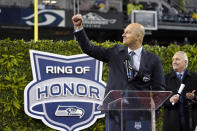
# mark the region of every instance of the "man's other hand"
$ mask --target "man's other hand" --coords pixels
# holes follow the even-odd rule
[[[170,102],[174,104],[178,102],[179,98],[179,95],[174,95],[170,98]]]
[[[186,97],[189,99],[193,100],[194,99],[194,95],[196,94],[194,94],[196,90],[194,90],[190,93],[186,93]]]

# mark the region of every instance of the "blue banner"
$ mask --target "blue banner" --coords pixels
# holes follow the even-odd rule
[[[33,8],[0,8],[1,12],[0,13],[0,23],[1,25],[20,26],[33,26],[34,24],[34,12]],[[46,26],[61,27],[65,27],[65,11],[63,10],[58,10],[44,9],[38,11],[38,25],[41,26]]]

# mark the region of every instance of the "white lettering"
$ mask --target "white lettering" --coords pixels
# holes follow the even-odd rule
[[[73,73],[72,68],[72,66],[60,66],[62,67],[58,66],[46,66],[46,73],[49,74],[72,74]]]
[[[50,85],[46,85],[42,87],[37,87],[36,90],[37,95],[36,93],[37,100],[40,100],[45,99],[50,97],[59,96],[67,96],[76,95],[82,97],[88,97],[92,99],[96,99],[100,100],[100,92],[99,88],[93,86],[89,86],[85,84],[78,83],[74,83],[72,82],[70,83],[64,83],[62,84],[54,83]]]
[[[76,67],[75,69],[75,73],[78,74],[82,74],[83,72],[83,68],[81,67]]]
[[[90,67],[85,67],[83,68],[84,74],[89,71],[90,71]]]
[[[48,74],[49,73],[53,73],[53,67],[51,66],[46,66],[46,73]]]
[[[78,74],[86,74],[89,70],[90,72],[90,67],[86,66],[85,67],[77,66],[75,69],[75,73]]]

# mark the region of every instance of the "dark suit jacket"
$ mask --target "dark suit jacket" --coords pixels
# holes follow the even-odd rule
[[[176,131],[180,131],[180,127],[179,108],[179,102],[177,103],[173,106],[172,105],[168,99],[164,105],[164,131],[171,131],[169,130]],[[192,90],[197,90],[197,74],[195,73],[189,72],[186,68],[186,70],[182,79],[182,83],[186,84],[185,85],[185,88],[183,89],[182,94],[183,95],[185,96],[187,92],[192,92]],[[179,81],[174,71],[172,71],[172,72],[166,75],[165,78],[167,89],[167,90],[172,91],[178,91],[179,88],[181,83]],[[188,100],[184,99],[183,98],[184,110],[184,115],[186,119],[185,123],[187,128],[186,131],[189,131],[189,127],[188,105]],[[192,112],[193,123],[193,127],[194,129],[197,123],[197,104],[194,104],[193,102],[192,107],[193,111]],[[197,92],[195,94],[195,96],[197,96]],[[196,101],[196,98],[195,99]]]
[[[159,57],[151,53],[150,53],[143,49],[142,51],[139,71],[150,75],[151,79],[149,82],[144,82],[139,78],[137,78],[131,81],[128,81],[125,65],[124,64],[126,56],[128,56],[128,47],[121,45],[117,44],[111,48],[106,49],[102,47],[95,46],[91,44],[84,30],[82,30],[78,32],[74,32],[74,34],[82,49],[84,53],[88,54],[88,55],[97,59],[104,62],[107,62],[109,67],[109,73],[107,85],[107,92],[111,90],[150,90],[150,86],[152,86],[152,90],[163,90],[161,86],[164,82],[164,78],[162,68],[161,61]]]

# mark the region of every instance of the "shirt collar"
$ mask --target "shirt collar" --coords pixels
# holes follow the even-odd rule
[[[142,47],[139,48],[135,50],[130,50],[132,49],[128,48],[128,53],[130,53],[132,51],[136,52],[135,53],[135,55],[139,56],[140,55],[142,51]]]
[[[180,72],[182,73],[176,72],[176,75],[182,74],[183,77],[185,71]]]

